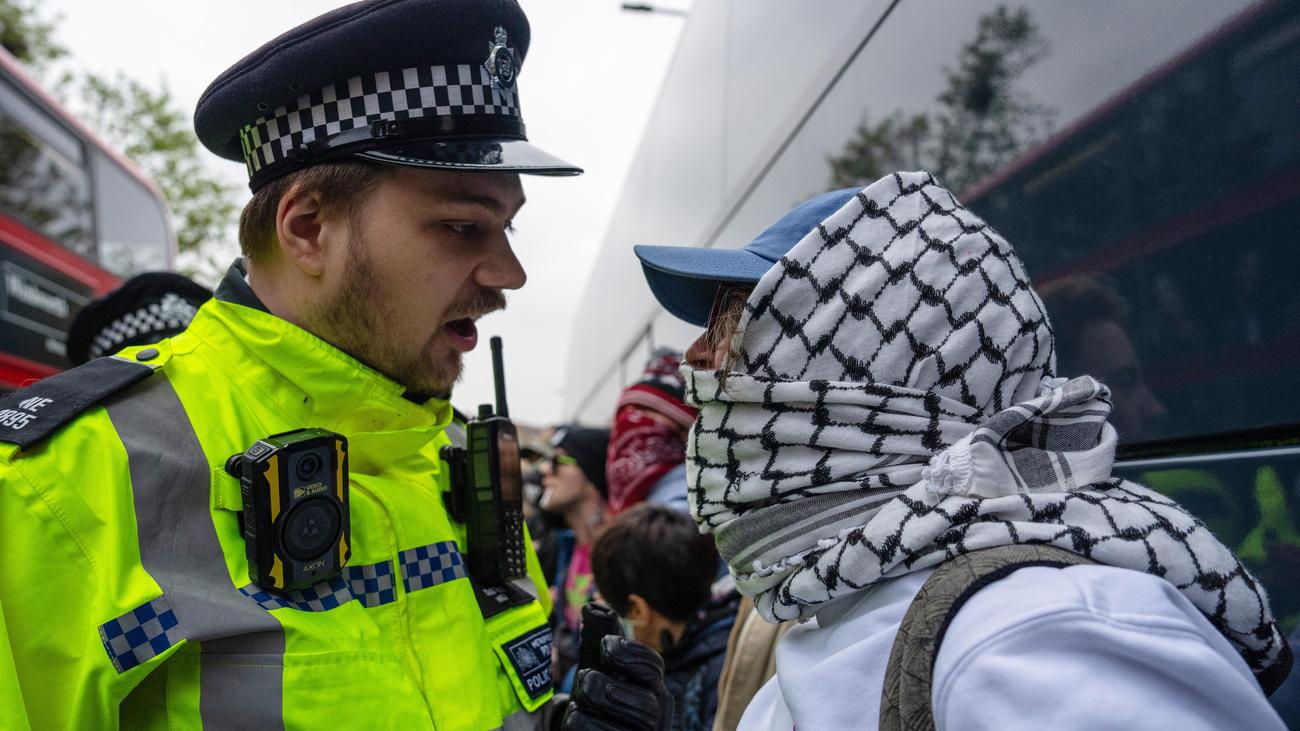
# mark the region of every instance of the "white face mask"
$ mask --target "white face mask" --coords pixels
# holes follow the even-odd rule
[[[636,640],[636,627],[640,626],[641,622],[635,621],[620,616],[619,620],[623,636],[630,640]]]

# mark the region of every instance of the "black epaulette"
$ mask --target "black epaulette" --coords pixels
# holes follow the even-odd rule
[[[124,389],[147,378],[156,370],[154,366],[120,357],[101,357],[43,380],[0,398],[0,441],[26,448],[48,437],[86,410]]]

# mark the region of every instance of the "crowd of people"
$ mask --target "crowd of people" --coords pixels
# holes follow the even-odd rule
[[[661,348],[652,355],[639,379],[620,394],[608,429],[566,425],[551,428],[548,441],[525,450],[525,480],[533,485],[525,504],[529,528],[552,593],[555,672],[559,692],[572,692],[578,666],[583,607],[594,600],[609,605],[621,616],[625,636],[645,644],[663,657],[666,685],[674,700],[674,729],[711,729],[717,708],[717,687],[730,631],[736,618],[739,596],[709,537],[699,532],[690,516],[687,497],[686,440],[697,411],[685,403],[680,353]]]

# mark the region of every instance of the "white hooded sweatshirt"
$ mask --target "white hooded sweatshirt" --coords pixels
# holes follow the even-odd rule
[[[1285,728],[1239,654],[1190,602],[1166,581],[1144,573],[1104,566],[1078,566],[1067,568],[1025,567],[979,591],[958,611],[943,640],[933,673],[932,709],[939,731],[1039,729],[1246,729],[1262,731]],[[777,674],[755,695],[740,724],[741,731],[876,729],[886,664],[903,615],[932,570],[922,570],[836,600],[810,620],[790,629],[776,650]]]

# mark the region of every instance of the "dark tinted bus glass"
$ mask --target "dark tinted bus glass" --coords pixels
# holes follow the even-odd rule
[[[90,175],[85,166],[85,151],[77,138],[49,117],[6,81],[0,78],[0,214],[8,215],[77,253],[93,259],[95,250],[93,230]]]
[[[972,202],[1020,249],[1054,320],[1061,373],[1094,375],[1113,388],[1114,424],[1128,443],[1300,422],[1300,275],[1294,232],[1300,223],[1300,45],[1300,3],[1280,3],[1217,28],[1174,61],[1131,86],[1044,149],[991,184]]]
[[[1046,302],[1056,332],[1060,375],[1095,375],[1114,391],[1114,423],[1124,445],[1300,423],[1300,255],[1294,250],[1300,209],[1300,2],[1178,1],[1001,4],[981,1],[944,5],[942,24],[938,4],[909,0],[899,3],[826,101],[824,112],[861,120],[856,129],[827,160],[831,187],[865,183],[894,169],[927,169],[1016,246]],[[808,135],[828,123],[813,119]]]

